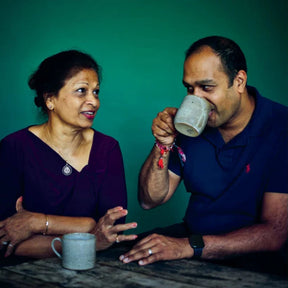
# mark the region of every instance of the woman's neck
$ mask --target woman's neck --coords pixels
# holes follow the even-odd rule
[[[53,126],[48,122],[43,124],[42,128],[40,131],[40,138],[49,146],[54,150],[66,161],[71,163],[75,161],[73,160],[83,153],[82,149],[85,149],[87,144],[88,140],[86,136],[88,129],[80,130],[75,130],[61,127]]]

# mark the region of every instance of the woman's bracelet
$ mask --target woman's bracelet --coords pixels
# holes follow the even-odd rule
[[[45,214],[46,221],[45,222],[45,231],[42,233],[44,236],[48,234],[49,222],[48,216],[49,215]]]

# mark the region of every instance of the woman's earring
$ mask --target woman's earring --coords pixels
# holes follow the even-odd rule
[[[49,105],[48,108],[49,110],[53,110],[53,106],[51,105]]]

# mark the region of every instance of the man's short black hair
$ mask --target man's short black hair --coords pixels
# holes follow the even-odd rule
[[[185,60],[192,54],[199,51],[206,46],[210,47],[215,53],[216,55],[220,57],[221,61],[224,71],[227,75],[229,80],[229,86],[233,85],[234,79],[239,71],[244,70],[247,74],[247,67],[246,60],[244,54],[240,48],[235,42],[230,39],[220,36],[210,36],[201,39],[193,43],[186,52]]]

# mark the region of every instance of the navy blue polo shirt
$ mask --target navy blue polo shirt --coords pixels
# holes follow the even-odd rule
[[[225,143],[218,129],[207,127],[199,137],[193,138],[182,135],[177,136],[177,144],[183,149],[187,159],[182,167],[176,149],[171,154],[169,162],[169,169],[181,177],[187,190],[191,195],[184,219],[188,226],[191,233],[208,234],[220,234],[258,223],[261,215],[262,198],[265,192],[288,193],[288,183],[287,179],[288,165],[288,107],[279,104],[261,96],[255,88],[248,87],[249,94],[254,95],[256,106],[250,121],[244,130],[230,141]]]

